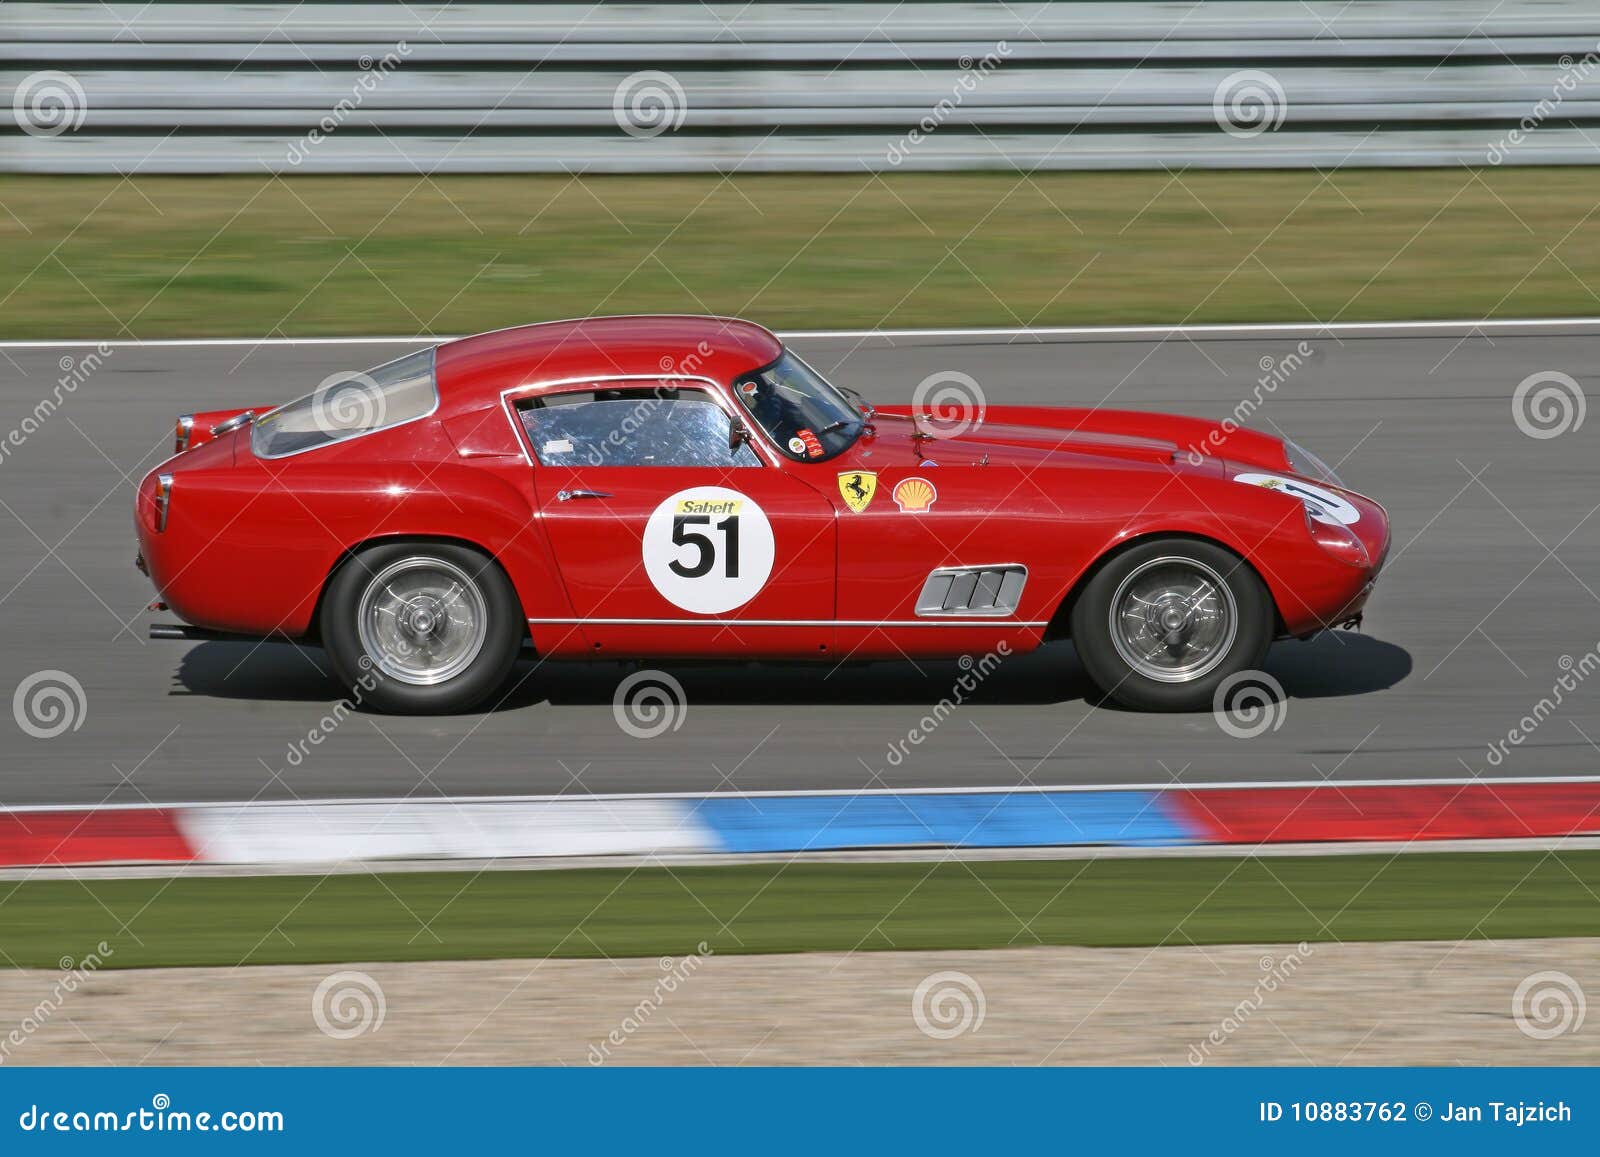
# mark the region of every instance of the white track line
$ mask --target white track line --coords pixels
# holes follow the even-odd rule
[[[779,335],[787,339],[812,339],[872,337],[1125,337],[1146,338],[1166,336],[1288,336],[1439,331],[1469,334],[1473,331],[1500,331],[1524,328],[1544,329],[1566,327],[1585,330],[1600,327],[1600,318],[1543,318],[1539,319],[1507,319],[1315,323],[1265,323],[995,328],[952,328],[788,331]]]
[[[747,799],[751,798],[987,794],[1005,795],[1093,791],[1160,792],[1188,790],[1333,788],[1339,790],[1378,787],[1555,784],[1600,784],[1600,775],[1591,776],[1406,778],[1351,780],[1227,781],[1198,783],[1166,783],[937,787],[917,787],[898,789],[813,789],[748,791],[507,795],[309,798],[300,800],[188,801],[167,803],[43,804],[0,807],[0,814],[92,810],[159,810],[197,808],[289,808],[359,804],[391,806],[422,803],[473,804],[685,799]]]
[[[1087,845],[1003,848],[915,848],[868,850],[817,850],[803,853],[805,863],[857,864],[1092,860],[1364,856],[1392,857],[1399,854],[1588,851],[1600,850],[1600,838],[1587,836],[1539,838],[1415,840],[1336,843],[1233,844],[1148,846]],[[795,852],[476,859],[413,859],[309,862],[282,864],[100,864],[0,869],[0,882],[152,878],[319,876],[426,872],[476,874],[492,871],[714,867],[795,863]]]
[[[980,337],[985,338],[1110,337],[1155,338],[1170,336],[1329,336],[1437,331],[1447,334],[1535,329],[1600,329],[1600,317],[1411,321],[1263,323],[1230,324],[960,328],[854,329],[779,331],[783,339],[940,338]],[[417,335],[409,336],[118,340],[110,339],[0,341],[0,349],[77,348],[103,345],[137,348],[188,348],[258,346],[415,344],[456,340],[458,335]]]
[[[187,348],[259,346],[413,344],[454,340],[451,335],[421,335],[415,336],[269,338],[165,339],[0,340],[0,348],[19,349],[41,348],[45,349],[95,347],[102,345],[127,348]]]

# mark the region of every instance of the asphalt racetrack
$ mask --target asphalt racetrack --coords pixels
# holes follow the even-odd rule
[[[618,665],[521,664],[522,682],[496,711],[451,719],[355,714],[327,729],[321,721],[340,696],[320,651],[277,645],[155,642],[145,638],[152,587],[132,566],[131,486],[169,452],[173,417],[183,410],[285,401],[328,376],[397,357],[408,344],[119,346],[77,391],[0,460],[0,691],[7,697],[36,671],[65,670],[85,689],[76,730],[35,739],[8,720],[0,731],[0,805],[283,798],[1092,784],[1587,775],[1600,769],[1600,686],[1583,686],[1584,658],[1600,638],[1600,416],[1574,427],[1575,408],[1545,421],[1567,431],[1533,438],[1514,421],[1513,392],[1531,374],[1557,370],[1585,383],[1600,364],[1600,325],[1525,328],[1133,334],[799,337],[792,344],[818,368],[878,401],[905,400],[935,370],[961,370],[980,382],[990,403],[1100,404],[1225,416],[1304,340],[1312,353],[1270,390],[1251,424],[1288,434],[1336,464],[1348,483],[1388,506],[1396,542],[1361,631],[1275,645],[1267,668],[1288,693],[1272,728],[1249,740],[1228,735],[1211,715],[1142,715],[1096,705],[1069,644],[1009,660],[898,765],[887,757],[961,673],[955,664],[829,666],[670,665],[690,700],[679,728],[648,740],[627,735],[613,718],[612,695],[626,670]],[[0,352],[0,432],[18,430],[86,346],[9,347]],[[1527,720],[1563,674],[1580,685]],[[1524,737],[1497,766],[1487,751],[1516,727]],[[296,762],[288,754],[315,729],[326,736]]]

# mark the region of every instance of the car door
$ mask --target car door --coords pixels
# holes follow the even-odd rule
[[[1003,641],[1018,651],[1036,646],[1061,595],[1057,574],[1066,544],[1046,530],[1062,514],[1016,467],[906,464],[903,455],[867,449],[810,469],[827,472],[839,518],[838,647],[857,656],[971,654],[991,650]]]
[[[599,381],[512,403],[532,455],[538,510],[574,611],[572,618],[533,619],[536,626],[569,627],[581,634],[588,652],[621,656],[688,655],[764,657],[818,657],[834,648],[836,538],[832,503],[812,485],[799,480],[747,442],[730,444],[731,418],[714,389],[678,381]]]

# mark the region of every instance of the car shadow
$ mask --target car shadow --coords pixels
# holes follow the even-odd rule
[[[659,669],[676,679],[691,702],[728,705],[926,705],[961,692],[963,703],[975,705],[1044,705],[1099,698],[1069,643],[1057,643],[994,663],[916,660],[837,664],[662,661],[653,663],[519,661],[493,710],[515,710],[544,702],[556,706],[609,705],[621,681],[637,669]],[[226,699],[333,702],[345,695],[320,648],[218,641],[193,645],[179,662],[174,693]],[[1264,668],[1292,699],[1359,695],[1384,690],[1404,680],[1413,668],[1410,654],[1400,646],[1366,635],[1326,632],[1307,643],[1285,642],[1273,646]]]
[[[1387,690],[1407,678],[1413,669],[1412,657],[1404,648],[1372,636],[1351,631],[1324,631],[1307,642],[1289,641],[1277,644],[1270,651],[1263,669],[1279,681],[1287,697],[1301,699],[1353,696]]]
[[[343,698],[347,692],[334,675],[325,652],[320,647],[243,641],[207,641],[188,648],[177,667],[172,693],[225,699],[330,702]]]

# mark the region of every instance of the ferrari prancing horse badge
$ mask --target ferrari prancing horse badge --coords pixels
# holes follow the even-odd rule
[[[864,512],[873,500],[876,491],[877,481],[876,473],[871,471],[848,471],[838,474],[838,484],[842,498],[851,510],[856,513]]]

